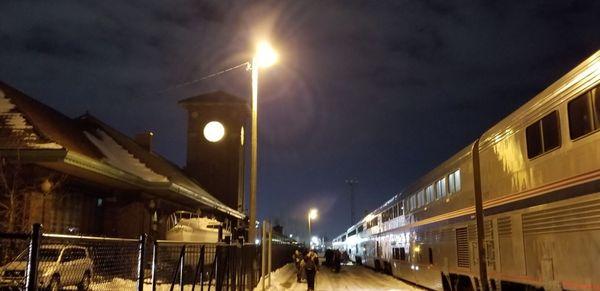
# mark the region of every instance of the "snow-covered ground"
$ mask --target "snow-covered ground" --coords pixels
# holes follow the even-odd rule
[[[359,266],[343,266],[340,273],[332,273],[329,268],[322,266],[316,277],[315,291],[336,290],[378,290],[385,291],[416,290],[422,290],[396,279],[391,276],[375,272],[367,268]],[[271,280],[271,287],[266,290],[271,291],[288,290],[307,291],[307,286],[305,282],[301,283],[296,283],[296,276],[294,264],[289,264],[273,272]],[[255,291],[262,291],[262,280],[254,290]]]
[[[422,290],[422,289],[407,284],[391,276],[376,272],[365,267],[348,265],[349,266],[342,266],[341,273],[334,273],[329,268],[322,266],[316,277],[315,291],[354,290],[389,291]],[[271,282],[271,286],[266,290],[273,291],[287,290],[300,291],[308,290],[306,282],[296,283],[296,277],[295,268],[293,264],[288,264],[272,273]],[[93,283],[90,289],[95,291],[116,290],[135,290],[136,283],[132,280],[116,278],[103,283]],[[157,286],[157,291],[166,291],[170,289],[170,284],[159,284]],[[253,291],[262,291],[262,279]],[[184,285],[184,291],[188,291],[192,290],[192,285]],[[151,285],[147,282],[144,286],[144,290],[151,290]],[[180,290],[179,285],[175,285],[173,290]],[[75,290],[75,287],[64,289],[67,290]],[[206,284],[204,290],[208,290]],[[197,285],[196,290],[201,289]],[[214,283],[211,289],[214,290]]]

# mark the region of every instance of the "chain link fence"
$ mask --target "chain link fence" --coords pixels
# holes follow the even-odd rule
[[[196,243],[161,240],[146,243],[146,237],[142,236],[138,239],[131,239],[79,236],[55,234],[41,234],[41,225],[35,225],[32,233],[0,233],[0,290],[185,290],[252,290],[258,283],[261,277],[261,246],[252,244]],[[293,245],[273,244],[272,259],[274,270],[290,261]]]
[[[27,233],[8,233],[0,232],[0,290],[20,290],[25,288],[27,281],[27,270],[29,255],[29,245],[31,234]]]
[[[76,288],[80,290],[133,290],[137,287],[138,275],[138,263],[140,251],[140,239],[126,239],[46,234],[42,237],[38,260],[39,286],[53,290],[57,290],[65,288]]]

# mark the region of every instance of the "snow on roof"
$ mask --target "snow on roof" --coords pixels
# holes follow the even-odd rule
[[[4,144],[12,147],[34,149],[59,149],[63,148],[62,146],[39,136],[35,131],[33,127],[25,118],[22,113],[18,111],[16,107],[1,89],[0,92],[0,129],[2,132],[2,137],[5,141]]]
[[[119,144],[103,130],[97,129],[95,135],[86,131],[83,132],[89,140],[100,150],[105,157],[104,161],[124,171],[137,176],[147,181],[156,182],[166,182],[169,180],[165,177],[153,171]]]

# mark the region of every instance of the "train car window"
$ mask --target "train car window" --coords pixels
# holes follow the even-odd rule
[[[554,111],[532,124],[526,128],[526,138],[528,159],[531,159],[560,146],[560,129],[558,111]]]
[[[446,179],[445,177],[436,182],[437,198],[440,198],[446,196],[447,192]]]
[[[594,115],[595,127],[596,129],[600,128],[600,86],[598,86],[591,90],[590,89],[590,93],[593,97],[594,109]]]
[[[448,190],[448,194],[456,193],[456,192],[460,191],[461,187],[460,176],[460,169],[448,175],[448,184],[449,188]]]
[[[404,247],[401,247],[400,250],[400,260],[405,261],[406,261],[406,252]]]
[[[546,152],[556,148],[560,146],[560,129],[559,122],[558,113],[559,112],[555,111],[542,118],[541,122],[542,124],[542,132],[543,138],[544,152]]]
[[[531,125],[526,128],[526,133],[527,153],[529,159],[539,156],[543,151],[541,132],[541,123],[538,121]]]
[[[433,255],[432,248],[428,248],[429,260],[429,264],[433,264]]]
[[[593,121],[591,106],[591,98],[592,91],[596,91],[596,87],[586,93],[574,99],[568,103],[569,126],[570,136],[572,140],[576,139],[593,131],[594,126]]]

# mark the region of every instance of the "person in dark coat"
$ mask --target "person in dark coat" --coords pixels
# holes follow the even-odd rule
[[[342,256],[341,252],[339,250],[335,250],[333,254],[332,264],[333,266],[334,272],[340,273],[341,265]]]
[[[303,263],[303,269],[305,270],[307,282],[308,291],[313,291],[315,287],[315,280],[316,274],[319,269],[319,265],[318,256],[315,252],[311,250],[304,258]]]
[[[298,283],[301,282],[303,269],[302,271],[302,269],[301,264],[303,260],[303,256],[299,250],[296,250],[293,255],[293,259],[296,269],[297,277],[297,281]]]

